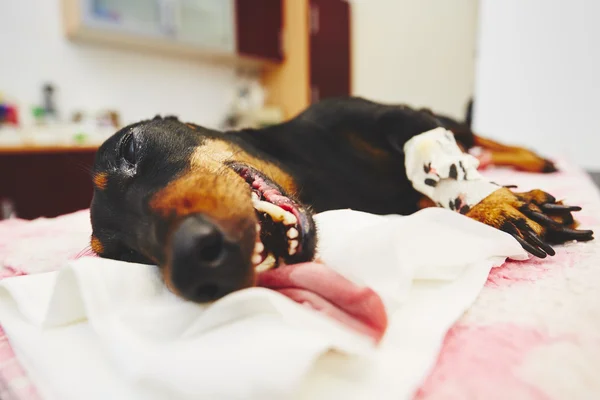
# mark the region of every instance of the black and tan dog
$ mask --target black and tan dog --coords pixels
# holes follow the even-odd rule
[[[98,151],[93,171],[94,195],[91,206],[92,248],[101,257],[159,265],[167,285],[180,296],[195,301],[213,300],[231,292],[254,284],[257,267],[269,254],[287,264],[313,260],[318,237],[311,213],[348,208],[378,214],[411,214],[426,205],[407,179],[402,149],[405,142],[414,136],[441,126],[453,131],[458,142],[465,150],[478,145],[492,152],[492,163],[535,172],[551,172],[554,164],[525,149],[505,146],[476,136],[467,126],[425,110],[416,110],[404,106],[384,105],[357,98],[327,99],[312,106],[290,121],[262,129],[221,133],[169,117],[140,122],[124,128],[106,141]],[[549,243],[593,239],[592,231],[576,230],[572,212],[581,208],[560,204],[551,195],[539,190],[518,194],[505,187],[497,191],[469,210],[467,216],[512,234],[526,250],[538,257],[555,254]]]

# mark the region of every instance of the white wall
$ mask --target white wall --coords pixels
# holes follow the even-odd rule
[[[600,0],[549,1],[545,0],[482,0],[476,73],[475,126],[481,133],[503,140],[522,144],[551,155],[566,156],[586,168],[600,170],[600,129],[598,123],[600,112]]]
[[[473,94],[475,44],[478,0],[349,0],[352,4],[352,27],[353,33],[352,60],[353,76],[352,87],[355,94],[386,102],[406,103],[416,106],[424,106],[463,119],[469,99]]]
[[[0,92],[26,103],[37,104],[41,102],[41,85],[46,82],[53,82],[58,88],[57,98],[60,111],[68,116],[76,109],[95,111],[101,108],[118,109],[121,113],[123,122],[127,123],[161,114],[174,113],[187,120],[212,126],[220,122],[232,94],[235,73],[232,68],[210,66],[199,62],[164,58],[68,42],[63,35],[60,0],[0,0]]]

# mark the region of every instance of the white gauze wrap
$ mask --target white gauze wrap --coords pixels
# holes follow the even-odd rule
[[[474,157],[461,151],[456,142],[452,132],[440,127],[420,134],[412,138],[404,145],[406,173],[414,188],[434,201],[438,206],[465,213],[473,206],[501,187],[485,179],[478,171],[479,161]]]

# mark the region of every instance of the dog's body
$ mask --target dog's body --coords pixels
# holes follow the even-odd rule
[[[418,210],[418,201],[422,196],[413,189],[406,176],[403,154],[391,145],[390,138],[400,145],[414,135],[436,127],[430,118],[416,119],[411,109],[391,108],[359,99],[344,101],[333,99],[316,104],[286,123],[258,130],[248,130],[229,133],[249,145],[245,149],[267,159],[292,176],[299,189],[296,195],[299,201],[310,206],[316,212],[337,209],[349,208],[379,214],[409,214]],[[396,122],[403,125],[396,128],[384,125],[388,117],[385,113],[393,113]],[[388,137],[393,130],[397,138]]]
[[[310,213],[347,208],[378,214],[409,214],[418,210],[423,196],[413,188],[405,173],[403,145],[414,136],[441,126],[453,131],[459,145],[465,150],[477,145],[497,154],[498,164],[539,172],[554,171],[552,163],[524,149],[505,146],[477,137],[466,125],[424,110],[415,110],[408,107],[380,104],[357,98],[324,100],[291,120],[275,126],[224,133],[212,131],[193,124],[184,124],[173,118],[157,118],[124,128],[104,144],[98,153],[94,173],[95,192],[91,207],[93,228],[92,249],[102,257],[153,263],[161,265],[167,286],[187,298],[198,301],[210,300],[254,283],[253,267],[269,253],[287,263],[313,260],[317,237]],[[546,255],[554,252],[538,238],[548,235],[560,243],[579,235],[578,239],[591,239],[591,232],[571,230],[574,224],[570,212],[577,209],[556,204],[551,196],[539,191],[521,195],[501,191],[493,199],[473,209],[469,216],[513,234],[531,252]],[[561,216],[543,214],[548,206]],[[529,230],[535,233],[536,239],[531,239]],[[520,211],[537,213],[524,215]]]
[[[419,203],[423,196],[414,190],[406,176],[402,147],[406,141],[416,135],[441,125],[453,132],[459,144],[465,151],[482,144],[482,139],[478,137],[464,124],[445,116],[436,115],[427,110],[415,110],[408,107],[386,105],[355,97],[326,99],[310,107],[294,118],[282,124],[260,129],[252,129],[225,133],[234,139],[247,151],[273,163],[292,176],[298,187],[297,197],[303,203],[311,206],[315,212],[337,209],[348,208],[379,214],[410,214],[421,208]],[[555,172],[554,164],[538,156],[537,165],[523,165],[513,151],[514,162],[510,166],[535,172]],[[506,153],[516,148],[497,144]],[[518,149],[522,152],[529,152],[524,149]]]

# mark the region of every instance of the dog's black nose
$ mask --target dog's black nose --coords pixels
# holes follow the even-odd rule
[[[185,218],[180,224],[172,236],[171,281],[177,290],[186,298],[193,301],[204,302],[215,300],[229,293],[242,287],[248,271],[244,268],[239,245],[227,240],[220,227],[202,215],[193,215]]]

